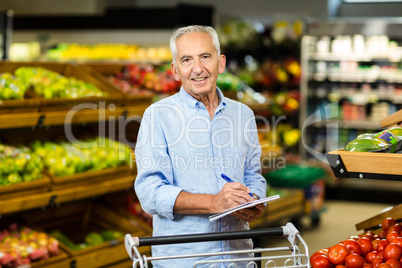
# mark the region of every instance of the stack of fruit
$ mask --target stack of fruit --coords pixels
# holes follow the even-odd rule
[[[49,236],[45,233],[41,232],[25,227],[18,229],[17,224],[13,223],[6,229],[0,231],[0,266],[5,267],[21,267],[25,265],[30,268],[29,264],[33,262],[47,259],[50,257],[55,256],[59,254],[59,241],[53,237]]]
[[[32,147],[37,154],[41,157],[45,166],[52,175],[59,176],[71,175],[82,172],[116,167],[130,164],[132,150],[126,145],[117,141],[103,137],[96,137],[98,138],[73,142],[75,143],[66,142],[56,143],[47,141],[43,143],[37,141],[32,144]]]
[[[171,61],[171,56],[170,49],[164,46],[158,47],[143,47],[133,44],[96,44],[92,45],[84,44],[77,44],[61,43],[55,48],[49,49],[47,52],[47,58],[53,60],[148,60]]]
[[[225,92],[226,91],[231,91],[236,92],[242,90],[244,87],[243,83],[240,78],[228,72],[224,72],[224,73],[218,75],[217,82],[217,84],[218,88]]]
[[[164,94],[175,93],[179,90],[181,83],[175,80],[175,79],[169,65],[159,66],[154,66],[150,64],[128,64],[121,73],[108,77],[113,83],[125,93],[129,95],[147,95],[155,93],[162,93]]]
[[[39,156],[26,147],[16,148],[18,147],[8,146],[0,144],[0,186],[32,181],[42,179],[42,174],[43,164]]]
[[[13,74],[5,72],[7,73],[2,73],[0,76],[0,100],[11,100],[15,99],[20,100],[24,98],[24,94],[28,89],[28,84],[23,82],[20,78],[16,77]]]
[[[381,225],[381,232],[375,235],[372,231],[368,231],[363,234],[356,236],[352,236],[345,240],[328,248],[319,250],[310,256],[310,263],[313,268],[327,268],[331,267],[342,268],[362,268],[401,268],[402,254],[402,223],[392,218],[385,218]]]
[[[100,232],[91,231],[86,234],[83,241],[80,243],[76,243],[72,241],[69,237],[59,230],[51,230],[51,235],[58,239],[62,243],[70,249],[73,250],[79,250],[84,249],[88,247],[95,246],[101,244],[105,242],[113,241],[120,238],[124,238],[124,234],[118,231],[114,230],[104,230]]]
[[[71,77],[67,77],[53,71],[40,67],[21,67],[14,71],[16,77],[21,80],[23,84],[31,86],[34,92],[46,99],[61,98],[68,98],[72,99],[84,97],[97,96],[105,96],[108,94],[102,91],[92,83],[88,83],[82,80]]]

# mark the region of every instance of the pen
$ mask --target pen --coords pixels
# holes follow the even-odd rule
[[[230,182],[234,182],[234,181],[223,173],[222,172],[221,176],[225,181]],[[248,193],[250,196],[254,198],[254,196],[250,193]]]

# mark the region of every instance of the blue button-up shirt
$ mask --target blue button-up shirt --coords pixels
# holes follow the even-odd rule
[[[153,236],[159,236],[232,231],[249,229],[248,224],[231,215],[222,218],[211,223],[206,214],[176,214],[172,212],[178,194],[182,191],[199,194],[217,194],[226,182],[219,175],[224,173],[235,181],[240,182],[249,187],[251,192],[262,198],[266,196],[266,181],[261,175],[260,157],[261,153],[254,114],[250,108],[243,104],[224,97],[221,91],[217,87],[217,93],[219,97],[219,104],[212,119],[204,105],[181,88],[180,92],[151,105],[145,112],[143,116],[135,150],[138,173],[135,183],[135,190],[143,209],[148,213],[153,215]],[[162,256],[184,254],[200,254],[208,252],[222,252],[232,250],[249,249],[253,247],[251,239],[192,243],[152,246],[152,256]],[[195,259],[178,259],[168,262],[155,262],[153,267],[193,267]],[[219,256],[214,258],[230,258],[227,256]]]

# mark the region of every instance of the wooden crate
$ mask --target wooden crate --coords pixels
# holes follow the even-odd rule
[[[390,217],[396,220],[398,220],[402,219],[402,204],[399,204],[383,212],[363,221],[356,224],[356,230],[362,230],[366,231],[371,230],[381,230],[380,226],[384,219]]]
[[[113,83],[106,76],[114,76],[123,71],[127,64],[121,63],[86,63],[81,66],[86,72],[97,78],[105,84],[109,84],[114,87]],[[117,89],[125,96],[125,105],[130,106],[137,104],[148,104],[148,105],[152,104],[153,95],[134,95],[124,94],[121,89]]]
[[[336,177],[343,178],[361,178],[372,179],[395,180],[402,180],[402,165],[400,165],[402,158],[402,154],[390,153],[368,152],[356,152],[346,151],[342,150],[335,150],[330,152],[326,155],[329,163]]]
[[[82,243],[86,234],[92,231],[99,232],[103,230],[112,230],[121,231],[124,235],[125,230],[120,230],[118,226],[114,224],[113,219],[108,218],[110,214],[108,208],[100,207],[94,202],[86,200],[65,204],[58,208],[51,208],[44,211],[35,211],[24,213],[23,217],[33,225],[47,232],[50,232],[55,229],[59,230],[75,243]],[[95,246],[88,247],[78,250],[73,250],[61,243],[62,248],[66,251],[70,258],[74,263],[76,267],[99,267],[129,259],[124,246],[124,237],[107,242],[104,242]],[[133,231],[134,235],[142,236],[144,232],[138,231]]]
[[[29,89],[25,92],[24,98],[21,100],[0,100],[0,114],[19,113],[25,113],[38,112],[41,102],[41,98],[40,98],[33,92]]]
[[[122,166],[113,168],[109,168],[101,170],[90,171],[78,173],[73,175],[69,175],[58,177],[52,174],[45,170],[44,172],[48,175],[51,181],[51,189],[54,190],[62,189],[68,187],[91,184],[111,179],[131,175],[133,175],[135,170],[128,165],[124,165]]]
[[[9,228],[8,227],[12,224],[16,224],[17,228],[19,229],[22,227],[27,227],[40,232],[42,231],[40,228],[36,228],[36,227],[32,225],[22,217],[18,216],[14,216],[10,217],[3,217],[0,223],[0,230],[4,230]],[[63,247],[59,245],[59,254],[55,256],[52,256],[46,259],[39,260],[31,262],[27,267],[36,268],[43,267],[47,267],[47,265],[53,265],[54,263],[59,262],[65,260],[69,257],[67,253],[63,248]],[[7,266],[2,266],[5,267],[9,267]]]
[[[31,194],[35,194],[42,193],[50,191],[50,178],[45,174],[43,174],[43,178],[38,180],[27,182],[23,182],[15,184],[9,185],[4,185],[0,186],[0,200],[6,200],[12,198],[30,195]]]
[[[107,84],[92,76],[79,66],[67,63],[49,62],[0,62],[0,72],[7,72],[14,73],[15,70],[21,67],[41,67],[61,74],[67,77],[73,77],[95,85],[102,91],[108,93],[108,96],[95,97],[85,97],[73,99],[61,98],[49,99],[45,99],[37,94],[35,99],[40,99],[40,104],[39,111],[48,111],[67,110],[72,108],[79,104],[96,104],[97,109],[103,108],[108,109],[110,104],[121,106],[124,99],[122,94],[114,87],[109,84]]]

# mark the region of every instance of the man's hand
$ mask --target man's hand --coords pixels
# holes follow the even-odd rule
[[[254,200],[254,198],[249,195],[249,188],[240,183],[234,182],[226,183],[219,193],[214,196],[214,204],[216,212],[220,212]]]
[[[257,204],[255,207],[242,209],[238,211],[232,213],[230,214],[246,222],[250,222],[258,218],[262,213],[265,208],[265,205],[263,204]]]

